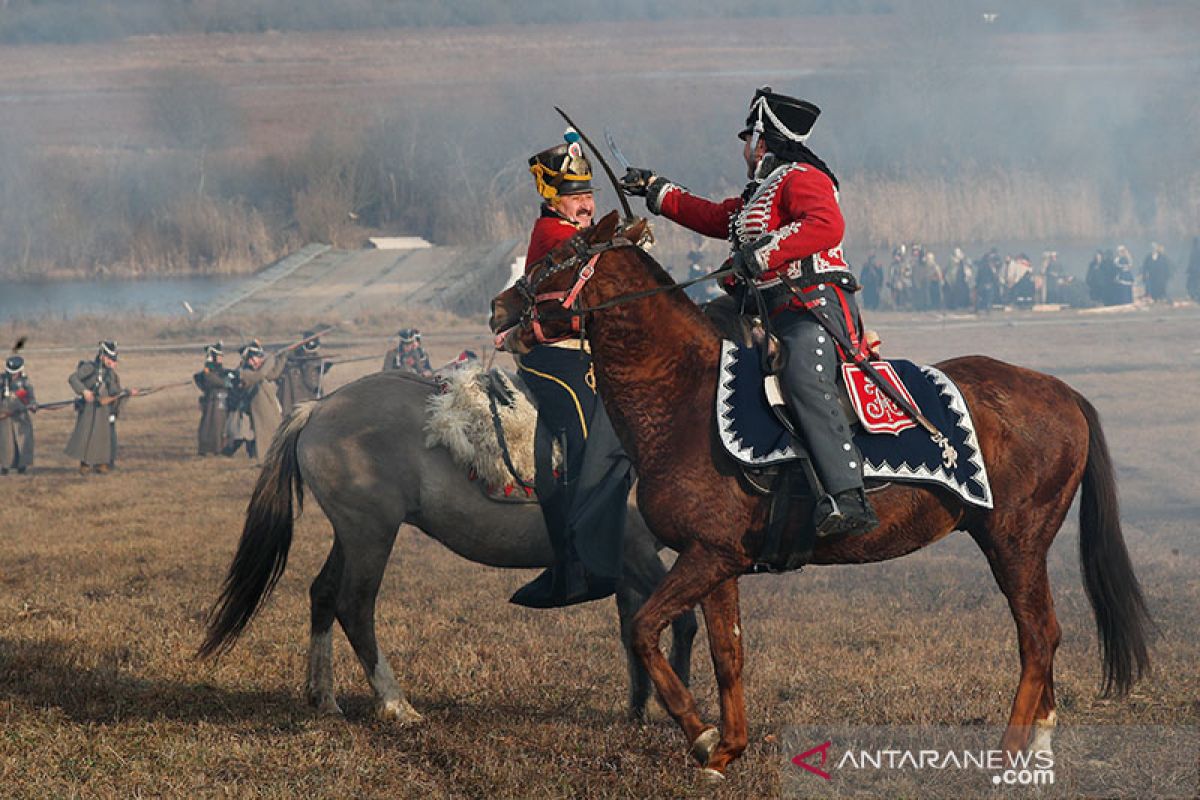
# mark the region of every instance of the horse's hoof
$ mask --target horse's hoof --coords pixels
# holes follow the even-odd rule
[[[705,782],[711,784],[718,784],[722,783],[726,780],[726,776],[722,773],[715,769],[705,767],[700,770],[701,779]]]
[[[311,689],[306,691],[305,695],[309,705],[314,708],[319,716],[343,716],[343,712],[332,695],[324,694],[318,690]]]
[[[697,761],[702,766],[706,765],[708,761],[720,740],[720,734],[717,728],[711,727],[703,731],[692,744],[690,749],[690,753]]]
[[[390,722],[396,722],[403,726],[419,723],[425,718],[418,712],[405,700],[391,700],[378,707],[376,714],[381,721]]]
[[[319,703],[315,703],[318,716],[325,717],[335,717],[339,718],[345,716],[339,705],[334,700],[330,699]]]

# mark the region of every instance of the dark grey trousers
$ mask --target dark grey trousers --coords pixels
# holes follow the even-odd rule
[[[810,451],[815,469],[830,494],[863,487],[862,458],[852,439],[852,433],[839,400],[840,369],[836,346],[828,333],[811,313],[805,310],[786,310],[772,320],[772,330],[787,346],[787,363],[780,378],[785,398]],[[849,339],[849,335],[837,293],[831,288],[806,293],[806,299],[825,299],[830,318]],[[859,318],[851,293],[842,293],[854,321]]]

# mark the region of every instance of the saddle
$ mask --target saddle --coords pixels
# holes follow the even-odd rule
[[[933,366],[920,366],[907,360],[874,360],[873,369],[925,417],[938,434],[933,435],[909,417],[857,367],[843,364],[839,392],[854,410],[845,414],[862,459],[867,492],[877,491],[892,482],[938,486],[965,505],[988,509],[992,507],[991,489],[971,414],[961,391],[945,373]],[[747,488],[769,497],[772,512],[758,571],[797,568],[812,554],[811,505],[822,493],[802,438],[790,425],[779,392],[771,390],[771,353],[749,344],[740,323],[730,328],[727,313],[721,325],[728,338],[722,342],[715,404],[716,438],[734,463],[739,465]]]
[[[534,488],[535,465],[534,444],[537,425],[537,411],[519,377],[495,368],[486,371],[476,365],[444,376],[440,383],[441,390],[429,397],[425,427],[426,447],[444,446],[458,465],[466,470],[471,481],[477,483],[485,497],[496,502],[511,503],[536,503],[537,498]]]

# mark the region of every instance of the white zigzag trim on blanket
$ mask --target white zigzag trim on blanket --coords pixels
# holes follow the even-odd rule
[[[761,456],[754,455],[753,448],[746,445],[738,438],[732,429],[733,424],[731,399],[733,391],[732,385],[733,379],[732,368],[736,361],[733,356],[737,349],[736,343],[724,338],[722,346],[717,386],[718,434],[727,452],[741,463],[751,466],[763,466],[782,461],[799,458],[800,454],[790,445]],[[728,413],[722,413],[719,409],[729,409]]]
[[[905,462],[897,467],[879,466],[864,458],[864,477],[936,484],[951,488],[965,502],[988,509],[993,508],[993,498],[972,417],[959,389],[945,374],[933,367],[921,367],[948,400],[948,407],[959,416],[958,427],[965,432],[964,446],[970,453],[969,462],[977,468],[977,473],[973,479],[982,489],[982,497],[976,497],[965,484],[943,469],[931,470],[922,465],[911,467]],[[749,466],[767,466],[796,459],[801,456],[790,444],[765,455],[755,456],[752,447],[745,445],[732,430],[732,375],[737,345],[729,340],[722,340],[722,346],[717,387],[717,424],[719,437],[727,452],[738,461]]]
[[[942,372],[933,367],[923,366],[921,368],[939,388],[942,395],[948,399],[948,407],[959,416],[958,427],[965,432],[965,445],[971,454],[969,461],[978,471],[973,480],[982,487],[982,498],[976,497],[964,483],[956,479],[954,475],[941,468],[932,471],[923,465],[911,468],[905,461],[896,467],[879,466],[864,458],[864,474],[869,477],[936,483],[954,488],[959,497],[970,504],[989,509],[993,508],[993,499],[989,481],[971,416],[964,400],[956,385]]]

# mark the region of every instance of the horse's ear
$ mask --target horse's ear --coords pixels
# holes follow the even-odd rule
[[[621,233],[623,237],[636,244],[641,243],[646,233],[648,225],[648,221],[644,218],[636,218],[633,222],[624,229]]]
[[[616,231],[619,224],[619,218],[617,210],[613,210],[600,219],[593,227],[589,237],[589,242],[593,244],[611,241]]]

